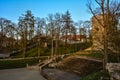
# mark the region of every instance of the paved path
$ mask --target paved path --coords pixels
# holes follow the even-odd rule
[[[47,80],[41,76],[39,71],[37,70],[29,70],[25,68],[20,68],[18,69],[12,69],[0,70],[0,80]]]
[[[102,60],[97,59],[85,56],[74,56],[77,58],[84,59],[97,62],[102,62]]]
[[[80,80],[80,77],[74,74],[67,72],[62,71],[58,69],[43,69],[42,73],[44,73],[42,74],[48,78],[48,79],[53,80]]]

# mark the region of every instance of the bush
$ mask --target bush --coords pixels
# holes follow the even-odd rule
[[[0,61],[0,69],[8,69],[17,68],[21,68],[26,67],[26,64],[33,65],[39,62],[39,59],[38,58],[34,58],[32,59],[26,59],[16,60],[12,60]]]
[[[101,80],[103,80],[105,79],[106,80],[106,79],[109,80],[109,75],[107,71],[101,71],[97,72],[90,74],[87,76],[81,79],[82,80],[100,80],[102,79],[100,78],[104,78]]]
[[[120,55],[119,57],[117,53],[109,53],[108,56],[108,62],[120,62],[118,59],[118,56],[120,60]]]

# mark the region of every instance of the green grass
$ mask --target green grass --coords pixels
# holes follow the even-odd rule
[[[120,59],[120,54],[119,52],[119,57],[117,53],[109,53],[108,56],[108,62],[115,62],[113,63],[118,62],[120,62],[120,60],[118,60],[118,56]]]
[[[83,53],[78,55],[82,56],[86,56],[94,58],[101,59],[103,58],[103,55],[99,53],[95,53],[83,54]]]
[[[104,56],[103,53],[102,53],[99,51],[86,51],[85,50],[77,52],[73,55],[84,56],[85,56],[97,59],[103,59]],[[108,62],[120,62],[120,61],[119,59],[118,61],[118,56],[120,60],[120,57],[120,56],[117,55],[120,55],[120,53],[119,54],[110,52],[108,54]]]
[[[104,80],[109,80],[109,75],[107,71],[101,71],[97,72],[90,74],[87,76],[79,80],[100,80],[102,78],[104,79],[102,80],[106,79]]]
[[[55,46],[54,49],[54,54],[66,54],[71,53],[69,54],[79,51],[81,48],[81,50],[89,47],[90,46],[92,45],[89,43],[76,43],[78,44],[73,44],[59,45],[59,46],[57,50],[57,53],[55,53]],[[40,56],[50,56],[51,54],[51,46],[50,46],[46,49],[45,49],[42,47],[39,48],[40,54]],[[25,55],[27,57],[33,57],[38,56],[36,47],[35,47],[31,49],[28,49]],[[23,57],[23,53],[21,52],[12,56],[14,58],[22,58]]]
[[[23,54],[22,53],[18,53],[13,55],[12,54],[12,58],[22,58],[23,56]]]
[[[37,50],[34,48],[31,49],[26,52],[26,57],[33,57],[37,56]]]
[[[34,48],[27,50],[27,51],[25,55],[27,57],[34,57],[38,56],[36,48]],[[21,52],[12,56],[14,58],[22,58],[23,57],[23,53]],[[45,53],[43,52],[44,50],[40,48],[40,54],[41,54]]]

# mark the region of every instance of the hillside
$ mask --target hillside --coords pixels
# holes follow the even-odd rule
[[[67,58],[58,63],[57,68],[61,69],[62,70],[74,73],[80,76],[85,76],[92,73],[96,72],[102,69],[102,63],[100,62],[92,61],[84,59],[79,58],[74,56],[71,56]]]

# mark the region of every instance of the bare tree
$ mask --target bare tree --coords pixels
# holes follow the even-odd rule
[[[0,18],[0,32],[3,33],[3,30],[5,26],[4,23],[5,25],[5,20],[7,19],[3,18]]]
[[[1,43],[0,44],[0,48],[4,47],[3,46],[3,44],[5,33],[4,34],[5,25],[5,20],[7,19],[3,18],[0,18],[0,39]]]
[[[63,24],[62,32],[65,36],[65,44],[67,44],[67,37],[70,32],[70,36],[71,35],[70,31],[73,31],[71,29],[74,27],[72,23],[73,23],[73,22],[70,15],[70,14],[68,10],[65,14],[63,14],[62,18],[64,19],[62,20]]]
[[[26,49],[27,42],[26,44],[27,40],[27,28],[24,23],[24,19],[21,17],[19,17],[18,27],[19,29],[19,33],[18,31],[20,38],[21,50],[23,50],[23,59],[25,57]]]
[[[60,41],[60,37],[62,26],[62,15],[60,13],[56,13],[54,16],[55,20],[55,53],[58,53],[58,49],[59,45],[58,41]]]
[[[48,37],[49,35],[49,25],[46,23],[44,27],[45,32],[45,36]]]
[[[15,47],[14,48],[15,42],[15,23],[13,23],[11,22],[10,24],[6,26],[6,35],[8,38],[9,46],[8,44],[9,48],[14,49]]]
[[[7,36],[8,37],[7,33],[8,33],[7,27],[11,25],[13,23],[11,21],[4,18],[1,18],[0,21],[1,33],[1,41],[2,41],[1,45],[2,43],[1,47],[8,47],[9,45],[8,40]],[[10,41],[9,40],[9,42],[10,42]]]
[[[79,20],[76,24],[78,27],[78,31],[79,29],[78,34],[79,32],[80,42],[81,40],[81,28],[83,28],[83,23],[85,23],[81,20]]]
[[[116,17],[115,19],[116,14],[120,9],[120,3],[118,3],[120,2],[116,3],[117,1],[116,0],[111,2],[110,4],[110,0],[95,0],[95,1],[98,6],[95,10],[92,8],[92,4],[90,1],[87,5],[87,6],[90,12],[92,13],[94,20],[97,20],[95,21],[99,23],[98,24],[102,27],[100,28],[103,28],[103,35],[101,32],[102,38],[103,36],[102,42],[103,40],[103,56],[104,54],[103,62],[103,66],[104,70],[108,61],[108,46],[109,42],[108,44],[109,38],[109,36],[112,36],[108,33],[110,33],[110,29],[113,30],[114,30],[116,22],[115,24],[116,20]],[[111,9],[111,8],[113,5],[111,7],[111,4],[117,4],[114,6],[115,7]],[[97,27],[96,30],[99,30]]]
[[[27,46],[27,44],[30,44],[28,42],[33,38],[34,28],[34,24],[35,22],[34,17],[31,12],[32,11],[27,10],[25,15],[23,15],[20,17],[19,18],[18,27],[19,25],[19,32],[21,40],[22,47],[23,53],[23,57],[25,57]]]
[[[44,18],[37,18],[36,21],[36,31],[35,29],[36,33],[37,40],[36,43],[37,41],[36,45],[38,57],[40,56],[40,49],[41,37],[43,34],[43,30],[46,23]]]
[[[91,41],[90,37],[91,39],[91,21],[84,21],[83,25],[86,30],[86,35]]]
[[[53,57],[54,53],[54,44],[53,44],[55,37],[55,26],[54,15],[53,14],[49,14],[47,18],[49,30],[50,31],[51,43],[52,46],[51,51],[51,57]]]

